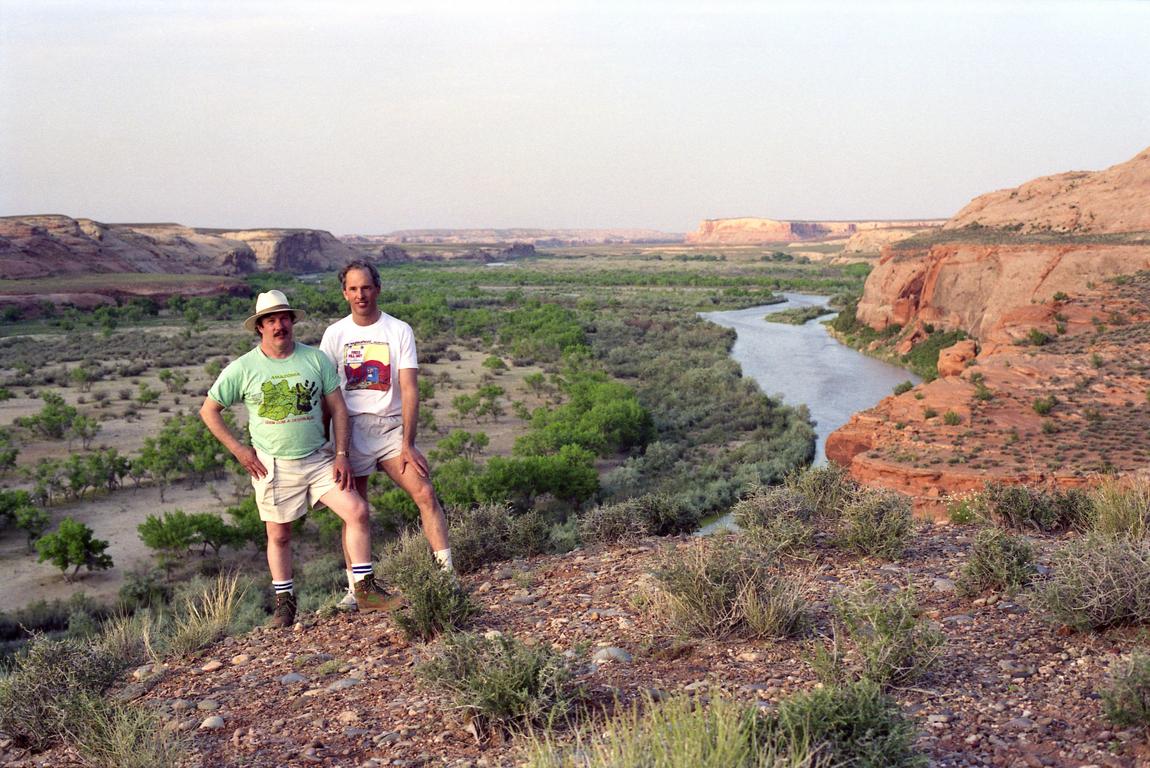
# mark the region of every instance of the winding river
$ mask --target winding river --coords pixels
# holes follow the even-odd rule
[[[704,313],[700,316],[721,326],[736,329],[737,337],[731,355],[741,365],[744,375],[754,379],[764,392],[791,405],[807,404],[815,425],[817,437],[815,465],[826,463],[825,442],[828,435],[847,422],[852,414],[875,405],[899,383],[908,380],[917,383],[921,380],[906,370],[868,357],[834,340],[820,321],[833,315],[829,309],[825,316],[800,326],[764,321],[764,315],[790,308],[827,305],[828,297],[785,292],[786,302],[740,310]]]

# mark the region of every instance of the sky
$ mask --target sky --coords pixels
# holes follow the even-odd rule
[[[172,221],[203,228],[313,227],[339,234],[374,234],[413,228],[647,228],[686,233],[706,218],[847,219],[949,217],[975,196],[1051,173],[1108,168],[1150,146],[1150,2],[1119,0],[1016,2],[639,2],[299,0],[0,0],[0,215],[57,213],[109,222]]]

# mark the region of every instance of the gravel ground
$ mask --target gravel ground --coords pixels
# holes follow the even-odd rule
[[[1113,659],[1145,641],[1140,631],[1130,629],[1099,634],[1075,633],[1047,622],[1023,596],[958,597],[953,586],[973,539],[973,528],[924,525],[904,559],[892,564],[820,549],[815,559],[792,566],[811,577],[814,635],[779,641],[729,640],[681,640],[634,604],[663,548],[691,546],[691,538],[647,539],[630,546],[585,550],[488,567],[463,579],[483,608],[475,627],[593,655],[611,658],[579,667],[594,702],[628,701],[653,692],[728,696],[765,708],[786,695],[818,685],[808,660],[819,632],[828,630],[828,596],[842,587],[867,578],[892,588],[914,584],[923,613],[947,638],[940,665],[912,687],[893,691],[894,698],[919,727],[918,746],[936,766],[1150,766],[1144,732],[1112,728],[1103,715],[1098,694]],[[448,695],[416,680],[413,667],[433,653],[436,645],[408,644],[389,618],[362,615],[308,616],[292,631],[260,630],[210,646],[197,657],[159,669],[138,669],[117,693],[157,709],[166,728],[184,733],[195,766],[494,766],[516,764],[516,740],[475,732]],[[68,765],[74,757],[63,751],[30,757],[10,749],[0,757],[0,765]],[[1045,558],[1061,542],[1055,537],[1034,537]]]

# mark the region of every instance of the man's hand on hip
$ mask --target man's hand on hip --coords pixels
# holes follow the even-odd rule
[[[260,460],[254,448],[247,446],[241,446],[233,455],[251,476],[257,479],[261,479],[268,473],[267,469]]]

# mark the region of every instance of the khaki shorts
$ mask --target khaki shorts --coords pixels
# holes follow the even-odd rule
[[[251,478],[260,520],[276,523],[289,523],[303,516],[329,491],[338,489],[332,474],[333,456],[326,447],[300,459],[278,459],[257,449],[257,456],[268,472],[262,479]]]
[[[402,449],[403,435],[402,416],[378,416],[374,414],[362,413],[352,416],[349,450],[353,476],[358,477],[368,476],[374,473],[379,462],[398,456]]]

